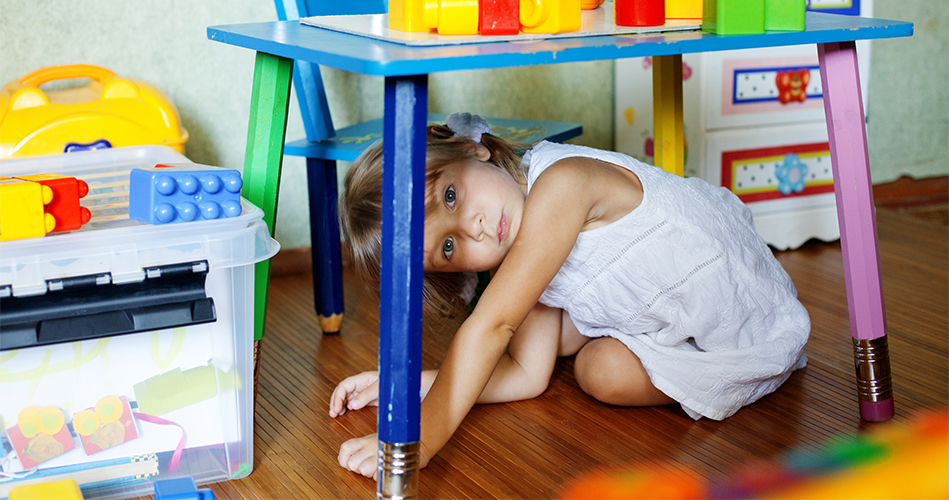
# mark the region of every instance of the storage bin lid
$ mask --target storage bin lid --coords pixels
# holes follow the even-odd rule
[[[129,173],[133,168],[152,167],[158,163],[179,163],[191,161],[168,146],[134,146],[0,161],[0,175],[11,176],[41,173],[61,174],[84,180],[89,186],[89,192],[80,202],[92,212],[92,220],[74,232],[49,234],[45,237],[0,242],[0,295],[26,296],[46,293],[48,282],[68,277],[108,275],[115,284],[141,281],[150,267],[186,262],[207,261],[210,269],[249,265],[272,257],[279,249],[279,244],[271,237],[260,209],[242,198],[242,215],[232,218],[161,225],[146,224],[128,218]]]

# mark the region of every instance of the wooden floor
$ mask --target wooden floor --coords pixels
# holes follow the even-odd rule
[[[842,433],[853,434],[878,425],[862,422],[858,415],[846,300],[839,243],[810,242],[797,250],[778,253],[778,257],[795,282],[813,325],[807,351],[809,366],[794,373],[780,389],[724,421],[692,420],[678,407],[631,409],[603,405],[581,393],[573,377],[571,357],[559,361],[548,391],[531,401],[475,407],[454,437],[420,475],[421,498],[555,498],[566,482],[596,468],[644,463],[683,464],[693,468],[713,483],[720,483],[738,464],[773,458],[791,449],[809,450]],[[348,271],[345,275],[346,307],[342,335],[322,336],[312,309],[311,275],[280,276],[272,280],[266,334],[263,341],[257,399],[253,474],[244,479],[211,485],[217,498],[303,499],[374,498],[375,483],[339,468],[335,457],[343,440],[375,431],[375,409],[352,412],[334,420],[327,415],[327,403],[334,385],[344,377],[376,366],[378,308]],[[920,410],[946,407],[949,396],[949,322],[946,315],[949,308],[949,233],[942,216],[928,218],[887,209],[878,210],[878,224],[897,420],[905,419]],[[450,340],[450,334],[425,336],[424,367],[436,367]]]

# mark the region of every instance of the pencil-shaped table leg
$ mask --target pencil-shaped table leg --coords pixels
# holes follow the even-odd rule
[[[653,57],[653,101],[654,123],[654,160],[656,165],[664,170],[681,176],[684,175],[684,142],[682,92],[682,56],[678,54]]]
[[[379,450],[379,469],[377,497],[397,499],[418,497],[420,415],[423,245],[427,108],[427,75],[401,77],[387,77],[385,82],[382,245],[380,294],[379,395],[378,425]]]
[[[868,153],[855,42],[818,44],[824,104],[832,162],[851,329],[853,340],[860,412],[862,418],[869,421],[887,420],[893,416],[894,408],[886,332],[886,323]]]
[[[256,56],[244,166],[242,196],[264,212],[263,219],[266,223],[272,237],[274,232],[280,175],[281,171],[293,65],[293,60],[259,52]],[[261,340],[263,333],[266,303],[269,280],[270,260],[265,260],[255,265],[255,285],[254,328],[255,340]]]

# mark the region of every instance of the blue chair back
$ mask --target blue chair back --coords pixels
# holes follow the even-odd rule
[[[305,61],[296,60],[294,70],[293,81],[300,108],[307,140],[313,142],[335,136],[335,130],[332,123],[325,91],[322,82],[319,66]],[[333,15],[378,14],[387,12],[387,0],[274,0],[279,20],[290,20],[313,16]]]

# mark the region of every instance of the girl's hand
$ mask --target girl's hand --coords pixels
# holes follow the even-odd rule
[[[374,433],[363,437],[351,439],[342,444],[338,458],[339,464],[346,469],[377,481],[378,479],[379,447],[377,435]],[[420,443],[419,469],[428,466],[430,456],[424,444]]]
[[[363,408],[369,405],[378,406],[378,381],[379,375],[377,371],[368,371],[347,378],[340,382],[332,394],[329,409],[330,417],[337,417],[349,410],[355,410]]]
[[[338,460],[339,464],[344,468],[348,470],[376,480],[378,479],[378,463],[379,449],[377,435],[374,433],[363,437],[351,439],[346,441],[341,445]]]

